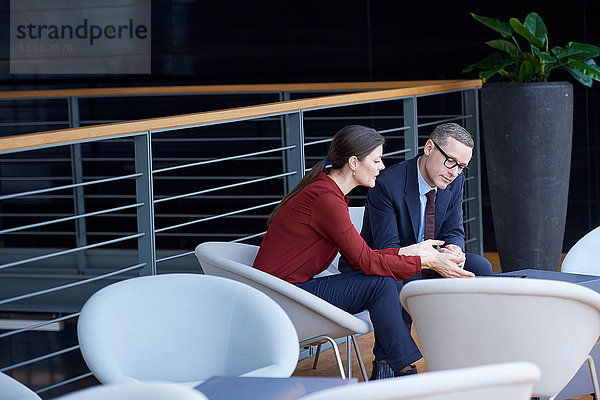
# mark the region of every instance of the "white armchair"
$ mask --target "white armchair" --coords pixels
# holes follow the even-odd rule
[[[600,247],[600,227],[597,227],[588,233],[579,240],[575,244],[567,253],[561,264],[561,272],[565,272],[592,275],[600,275],[600,262],[597,255],[598,250]]]
[[[534,396],[553,397],[565,387],[586,360],[589,364],[594,390],[599,393],[594,364],[588,353],[600,337],[600,294],[587,288],[566,282],[505,277],[481,277],[474,279],[432,279],[411,282],[404,287],[400,295],[402,305],[411,314],[428,370],[433,371],[475,366],[492,363],[527,361],[534,363],[541,369],[542,377],[533,390]]]
[[[87,365],[100,382],[109,384],[137,381],[169,381],[194,386],[213,376],[238,376],[289,377],[295,369],[298,359],[298,337],[290,319],[274,301],[259,291],[246,285],[226,279],[198,274],[165,274],[128,279],[103,288],[90,297],[82,309],[78,323],[78,336],[82,354]]]
[[[33,391],[26,386],[15,379],[5,374],[0,372],[0,400],[41,400],[39,396]]]
[[[129,383],[101,385],[79,390],[75,392],[53,399],[56,400],[208,400],[207,397],[198,391],[175,383],[157,382],[129,382]]]
[[[367,375],[354,334],[365,334],[372,330],[371,324],[344,311],[324,300],[292,284],[267,273],[252,267],[255,257],[260,247],[246,244],[226,242],[206,242],[196,246],[195,253],[205,274],[220,276],[242,282],[260,290],[277,302],[287,313],[295,326],[301,346],[313,345],[328,342],[332,345],[341,376],[345,379],[345,374],[335,339],[350,336],[357,356],[363,377],[367,381]]]
[[[540,379],[540,369],[532,363],[522,362],[515,362],[435,372],[429,372],[412,376],[393,378],[341,386],[316,392],[302,397],[297,400],[456,400],[530,400],[534,384]]]

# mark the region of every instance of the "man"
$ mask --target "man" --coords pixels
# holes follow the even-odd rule
[[[463,199],[464,172],[471,158],[474,145],[473,138],[467,130],[455,123],[446,123],[437,126],[425,144],[422,155],[394,165],[382,171],[377,178],[376,186],[368,191],[361,235],[372,249],[398,248],[416,244],[428,239],[443,240],[444,244],[438,251],[453,253],[461,256],[462,261],[459,266],[477,275],[491,275],[493,266],[484,258],[476,254],[464,253],[464,236],[462,203]],[[389,367],[383,362],[374,362],[371,379],[378,379],[391,376]],[[405,310],[403,314],[409,337],[412,320]],[[340,271],[345,272],[350,269],[344,261],[340,259]],[[408,366],[407,373],[416,373],[414,366]],[[397,282],[398,292],[408,280],[403,282]],[[420,274],[409,280],[424,278]],[[431,198],[429,206],[427,197]],[[433,214],[436,220],[433,225]]]

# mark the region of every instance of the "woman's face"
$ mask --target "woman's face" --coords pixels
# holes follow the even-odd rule
[[[377,147],[362,160],[358,160],[354,175],[353,176],[359,185],[365,186],[371,188],[375,186],[376,178],[379,174],[379,172],[385,168],[383,161],[382,162],[383,145]]]

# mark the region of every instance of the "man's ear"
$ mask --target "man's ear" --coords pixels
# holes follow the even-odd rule
[[[431,139],[428,139],[425,145],[423,150],[425,156],[429,156],[432,151],[433,151],[434,145]]]

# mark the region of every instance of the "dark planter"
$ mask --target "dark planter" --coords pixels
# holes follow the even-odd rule
[[[502,270],[511,271],[527,268],[559,270],[564,235],[568,196],[572,140],[573,112],[573,88],[569,82],[541,83],[507,83],[486,83],[481,91],[483,135],[491,205],[497,247]]]

